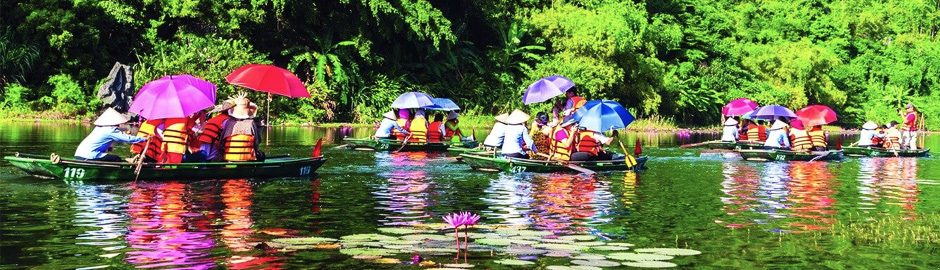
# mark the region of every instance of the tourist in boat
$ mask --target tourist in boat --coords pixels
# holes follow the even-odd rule
[[[860,132],[860,136],[859,141],[855,144],[861,147],[879,147],[881,146],[880,142],[876,144],[876,140],[884,136],[880,134],[878,130],[878,126],[874,121],[869,121],[862,125],[862,129]]]
[[[421,109],[417,109],[413,119],[409,125],[409,131],[411,133],[409,141],[413,142],[426,143],[428,139],[428,123],[425,110]]]
[[[827,146],[826,135],[821,126],[817,125],[811,128],[808,132],[811,140],[812,146],[812,150],[817,151],[827,151]]]
[[[750,141],[763,142],[767,139],[766,127],[762,125],[757,123],[753,120],[749,119],[745,121],[745,129],[743,130],[741,140],[746,140]]]
[[[463,139],[464,135],[459,127],[459,113],[451,111],[447,115],[447,120],[444,126],[444,136],[443,141],[451,141],[455,137]]]
[[[257,106],[244,96],[234,99],[235,105],[228,113],[232,118],[225,123],[223,135],[223,160],[233,162],[263,160],[263,155],[258,148],[259,127],[255,119]]]
[[[484,147],[493,148],[501,148],[503,144],[505,136],[505,132],[506,120],[510,114],[504,113],[495,117],[495,123],[490,132],[485,139],[483,143]]]
[[[537,150],[533,140],[528,131],[526,124],[531,116],[519,110],[515,110],[506,118],[504,130],[505,136],[501,149],[501,154],[504,156],[514,158],[529,158],[528,151],[537,152]]]
[[[551,142],[550,136],[552,125],[548,118],[548,113],[543,112],[539,112],[529,128],[530,135],[533,139],[535,145],[537,149],[541,149],[545,150],[550,148]]]
[[[571,160],[576,161],[603,160],[609,160],[613,159],[613,155],[603,149],[603,146],[608,145],[613,141],[613,138],[605,136],[599,132],[583,129],[585,128],[580,128],[577,134],[575,151],[571,156]]]
[[[563,115],[565,108],[566,99],[562,99],[558,98],[555,102],[552,108],[552,118],[553,116],[552,122],[560,124],[561,123],[565,121],[564,119],[564,115]]]
[[[122,158],[108,153],[112,148],[114,142],[132,143],[145,142],[148,138],[129,135],[124,133],[125,127],[119,127],[128,122],[130,118],[118,112],[112,108],[108,108],[102,115],[98,117],[94,123],[95,127],[89,135],[79,144],[74,155],[76,159],[81,160],[103,161],[116,162],[123,162]]]
[[[195,141],[198,143],[198,149],[191,149],[192,154],[186,156],[186,162],[215,161],[221,160],[223,134],[226,123],[233,118],[227,112],[235,106],[235,101],[226,100],[221,104],[216,106],[209,114],[215,113],[200,129]]]
[[[764,147],[770,149],[789,149],[791,145],[790,144],[790,140],[788,132],[789,125],[785,121],[781,119],[777,119],[768,131],[768,135],[767,139],[764,144]]]
[[[397,131],[399,133],[406,135],[410,133],[398,124],[395,113],[393,111],[389,111],[383,115],[383,117],[374,135],[375,139],[395,139],[393,132]]]
[[[887,129],[885,131],[883,147],[887,149],[898,150],[902,149],[901,141],[903,136],[901,132],[898,128],[898,121],[892,121],[887,125]]]
[[[139,127],[136,134],[137,137],[148,137],[149,140],[132,144],[131,148],[131,152],[135,154],[139,157],[145,148],[147,153],[143,153],[144,162],[155,162],[160,158],[162,151],[161,152],[163,125],[163,119],[155,119],[153,120],[147,120],[142,122]]]
[[[586,104],[587,100],[582,97],[577,95],[576,87],[570,87],[565,93],[567,99],[566,100],[564,114],[565,119],[566,119],[574,114],[574,112],[585,104]]]
[[[909,103],[906,108],[906,114],[904,117],[904,124],[902,133],[903,139],[903,143],[902,148],[906,148],[914,150],[918,149],[917,148],[917,134],[918,112],[916,108],[913,104]]]
[[[164,164],[177,164],[182,163],[184,156],[189,148],[187,144],[193,127],[195,126],[195,119],[205,115],[203,110],[188,117],[168,118],[163,121],[164,128],[162,134],[161,156],[157,163]]]
[[[737,142],[739,133],[738,128],[738,121],[733,118],[728,118],[723,125],[723,129],[721,140],[723,142]]]
[[[550,135],[551,139],[550,155],[549,159],[554,160],[567,161],[571,160],[571,155],[574,151],[575,142],[577,130],[577,126],[576,121],[572,119],[565,122],[553,128]]]
[[[411,116],[411,112],[407,109],[399,109],[398,114],[398,118],[396,121],[400,127],[405,128],[403,129],[410,132]],[[407,135],[405,133],[397,132],[397,130],[393,130],[393,134],[398,140],[403,141]]]
[[[444,118],[442,114],[435,114],[434,119],[432,122],[428,124],[428,133],[427,131],[428,142],[438,143],[444,141],[444,132],[445,127],[443,122]]]
[[[802,123],[802,121],[798,119],[794,119],[791,123],[791,128],[789,132],[790,140],[790,146],[792,151],[808,152],[813,148],[811,139],[809,133],[805,129]]]

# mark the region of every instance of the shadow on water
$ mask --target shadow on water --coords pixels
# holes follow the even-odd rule
[[[483,224],[499,227],[524,227],[551,235],[594,235],[603,240],[630,242],[638,247],[673,247],[697,249],[703,254],[672,260],[683,267],[745,268],[848,268],[867,267],[938,268],[936,244],[867,242],[842,230],[848,225],[869,223],[873,219],[897,222],[928,222],[940,216],[940,165],[935,158],[863,158],[832,162],[748,162],[730,153],[674,148],[681,142],[710,139],[707,134],[689,138],[667,133],[630,133],[623,141],[631,146],[638,137],[651,157],[648,171],[593,175],[476,172],[445,153],[348,151],[324,147],[328,162],[313,178],[154,181],[108,184],[73,184],[27,177],[4,162],[0,169],[0,268],[43,266],[47,268],[113,267],[166,268],[170,267],[254,269],[263,268],[371,269],[412,267],[403,264],[381,265],[351,258],[332,249],[284,251],[266,245],[276,238],[317,236],[334,238],[363,233],[376,233],[378,228],[423,226],[442,223],[440,216],[457,211],[479,212]],[[79,125],[3,124],[0,134],[0,152],[68,153],[90,128]],[[336,129],[291,128],[274,130],[267,153],[306,156],[317,139],[323,137],[329,146],[336,145],[343,135]],[[470,257],[471,263],[500,269],[495,260],[517,257],[534,260],[543,266],[570,262],[543,256],[518,256],[477,252]],[[940,136],[930,136],[927,145],[940,150]],[[353,136],[367,137],[369,129],[353,129]],[[428,255],[432,259],[443,262],[453,258]]]

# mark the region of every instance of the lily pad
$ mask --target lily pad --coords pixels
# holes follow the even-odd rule
[[[412,245],[384,245],[383,248],[395,250],[410,250],[414,248],[414,246]]]
[[[661,255],[656,254],[634,253],[611,253],[606,256],[610,259],[619,260],[623,261],[627,260],[632,261],[656,261],[669,260],[673,258],[673,256]]]
[[[384,264],[400,264],[401,262],[401,260],[394,258],[381,258],[374,260],[375,263]]]
[[[538,241],[544,243],[549,243],[566,244],[570,244],[575,242],[574,240],[556,239],[543,238],[538,240]]]
[[[527,256],[543,254],[548,253],[548,251],[531,247],[532,246],[511,246],[504,251],[506,254],[517,255]]]
[[[506,265],[517,266],[530,265],[534,265],[535,263],[534,262],[521,260],[515,259],[502,259],[504,260],[500,260],[494,261],[494,263]]]
[[[635,252],[647,253],[651,253],[663,255],[676,256],[692,256],[701,254],[701,252],[696,250],[689,249],[671,248],[643,248],[641,249],[636,249]]]
[[[524,236],[544,236],[553,235],[553,233],[549,231],[543,231],[525,230],[520,230],[517,235]]]
[[[491,246],[508,246],[513,243],[513,240],[504,238],[485,238],[483,239],[478,239],[474,240],[474,243]]]
[[[539,244],[533,245],[536,247],[548,249],[553,250],[575,251],[579,251],[586,250],[589,248],[583,246],[579,246],[570,244],[561,244],[545,243],[541,243],[543,244]]]
[[[416,234],[426,232],[422,230],[417,230],[412,228],[396,227],[386,227],[384,228],[378,228],[379,231],[384,233],[391,234],[399,235]]]
[[[437,267],[435,268],[428,268],[425,270],[465,270],[464,268],[460,268],[442,267]]]
[[[591,247],[592,250],[605,251],[625,251],[630,249],[629,247],[621,246],[612,246],[607,245],[603,246],[595,246]]]
[[[603,255],[597,254],[584,253],[579,255],[571,258],[581,260],[603,260],[607,259],[607,257]]]
[[[354,241],[352,242],[342,242],[341,245],[343,248],[364,247],[375,247],[377,248],[386,245],[381,242],[368,242],[358,241]]]
[[[554,250],[544,254],[543,255],[543,256],[550,257],[559,257],[557,258],[571,257],[572,255],[572,253],[564,251]]]
[[[602,246],[606,244],[606,243],[599,241],[591,241],[589,242],[575,242],[571,244],[573,245],[590,247],[598,246]]]
[[[419,244],[423,241],[417,240],[396,239],[392,239],[388,240],[384,240],[380,242],[387,245],[414,245]]]
[[[401,237],[401,239],[408,240],[424,240],[445,241],[455,241],[455,239],[453,235],[445,235],[425,234],[418,234],[414,235],[405,235]]]
[[[596,240],[597,238],[596,236],[592,235],[565,235],[567,236],[562,236],[558,237],[558,239],[576,241],[587,241]]]
[[[591,266],[581,265],[567,266],[563,266],[556,265],[552,266],[547,266],[546,269],[549,270],[602,270],[603,268]]]
[[[619,246],[630,247],[634,247],[635,245],[630,243],[618,242],[608,242],[607,245],[610,246]]]
[[[418,247],[420,248],[415,248],[411,249],[411,251],[424,254],[442,254],[457,253],[456,248],[434,248]]]
[[[290,245],[312,245],[324,243],[332,243],[338,241],[337,239],[320,237],[300,237],[298,238],[279,238],[270,240],[273,242]]]
[[[472,268],[475,266],[471,264],[467,264],[463,263],[464,264],[446,264],[442,265],[443,267],[452,268]]]
[[[355,256],[356,255],[362,255],[383,256],[394,255],[397,251],[387,249],[367,248],[351,248],[349,249],[341,249],[340,252],[342,254]]]
[[[372,260],[382,258],[382,256],[376,255],[354,255],[353,258],[355,259],[368,260]]]
[[[397,239],[396,237],[378,234],[355,234],[353,235],[349,235],[341,237],[342,240],[347,241],[353,241],[360,240],[358,241],[369,240],[377,240],[375,241],[390,240]]]
[[[581,265],[599,267],[614,267],[622,265],[618,262],[606,260],[572,260],[571,263]]]
[[[639,261],[637,262],[624,262],[623,265],[632,267],[645,268],[667,268],[676,267],[677,265],[673,263],[669,262],[657,261]]]

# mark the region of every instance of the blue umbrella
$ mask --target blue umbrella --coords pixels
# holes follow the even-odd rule
[[[592,131],[602,132],[610,130],[626,128],[629,124],[633,122],[635,118],[625,108],[615,101],[607,100],[594,100],[588,102],[582,107],[576,111],[572,118],[578,122],[579,126]]]
[[[768,105],[762,107],[753,114],[753,117],[757,118],[766,119],[775,119],[779,117],[796,118],[797,116],[793,111],[785,107],[778,105]]]
[[[451,111],[460,110],[460,107],[454,102],[450,99],[444,98],[433,98],[432,100],[435,105],[424,107],[425,109],[434,110],[447,111]]]
[[[574,83],[569,79],[563,76],[557,75],[552,76],[540,79],[530,85],[524,94],[523,98],[523,102],[525,105],[542,102],[546,101],[557,96],[561,95],[570,88],[574,87]]]
[[[408,92],[403,94],[402,94],[392,103],[391,107],[393,108],[404,109],[421,108],[434,105],[433,98],[425,93],[415,92]]]

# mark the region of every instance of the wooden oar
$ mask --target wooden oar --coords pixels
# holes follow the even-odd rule
[[[815,157],[810,160],[809,161],[809,162],[813,162],[816,161],[821,158],[825,157],[829,155],[834,151],[830,150],[828,151],[826,151],[822,154]]]
[[[409,133],[403,141],[402,146],[397,150],[392,153],[396,153],[399,152],[402,150],[407,146],[408,142],[412,136],[413,134],[414,133]]]
[[[143,162],[146,158],[146,154],[150,145],[151,139],[152,138],[148,137],[145,146],[139,155],[139,158],[135,167],[134,174],[135,172],[135,176],[134,183],[138,180],[142,167]]]
[[[559,164],[565,166],[570,169],[589,175],[593,175],[597,173],[596,172],[591,170],[574,164],[561,162],[562,161],[558,161]],[[537,155],[542,156],[548,158],[550,158],[550,156],[546,154],[542,153],[536,153]]]
[[[708,144],[717,142],[713,140],[714,141],[708,141],[697,143],[681,145],[680,148],[692,148],[697,147]]]

